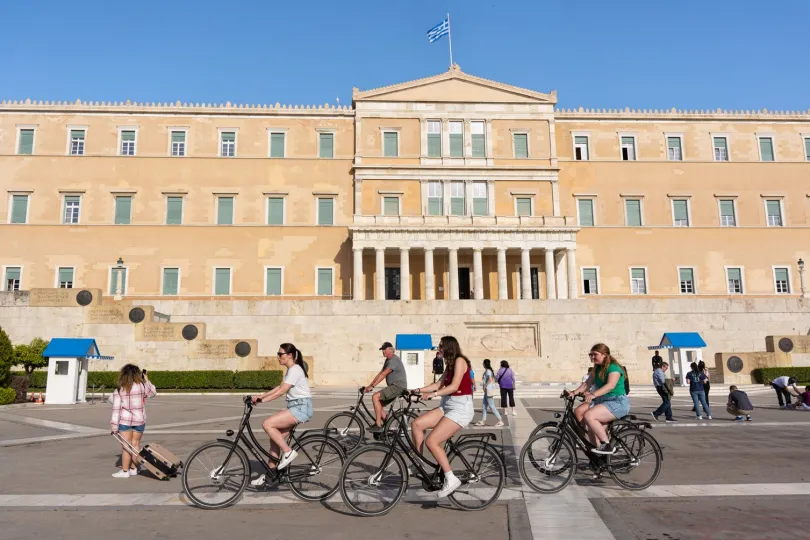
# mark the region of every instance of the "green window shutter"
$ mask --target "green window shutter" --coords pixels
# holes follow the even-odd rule
[[[773,146],[773,142],[771,138],[761,138],[760,141],[761,161],[774,161]]]
[[[68,282],[73,282],[74,268],[59,268],[59,283]]]
[[[727,150],[727,142],[725,137],[715,137],[714,140],[714,147],[719,149],[726,150]]]
[[[465,202],[464,198],[457,197],[453,197],[451,200],[451,215],[460,216],[465,215]]]
[[[809,162],[810,160],[810,138],[807,138],[804,140],[805,144],[805,148],[806,158]]]
[[[640,268],[634,268],[632,269],[631,270],[631,274],[633,279],[644,279],[645,275],[645,273],[644,269]]]
[[[266,295],[282,295],[281,278],[281,268],[268,268],[266,271]]]
[[[268,225],[283,225],[284,206],[284,199],[280,197],[272,197],[268,199]]]
[[[319,136],[320,143],[319,158],[334,158],[334,133],[320,133]]]
[[[384,157],[398,157],[398,132],[383,132],[384,142]]]
[[[783,281],[787,282],[788,280],[788,270],[785,268],[778,268],[776,269],[775,270],[775,276],[777,281]]]
[[[485,134],[472,134],[471,139],[472,144],[471,149],[471,157],[485,157]]]
[[[270,158],[281,158],[285,157],[284,146],[285,148],[285,133],[271,133],[271,139]]]
[[[582,270],[583,276],[583,280],[586,281],[591,281],[595,282],[597,278],[597,274],[596,269],[592,268],[587,268]]]
[[[641,218],[640,205],[640,201],[635,199],[627,199],[625,203],[626,204],[627,218],[627,226],[642,226]]]
[[[185,142],[185,138],[186,134],[184,131],[173,131],[171,137],[171,141],[174,142]]]
[[[80,201],[80,196],[66,196],[65,195],[64,200],[66,204],[73,203],[79,203]]]
[[[579,199],[578,203],[580,226],[587,226],[591,227],[594,226],[593,203],[592,199]]]
[[[449,152],[451,157],[463,157],[463,134],[449,134]]]
[[[739,268],[729,268],[727,271],[729,281],[730,280],[741,280],[741,272]]]
[[[320,198],[318,201],[318,225],[334,225],[334,217],[333,212],[334,200],[331,198]]]
[[[326,268],[319,268],[317,276],[317,294],[330,296],[333,294],[332,287],[332,269]]]
[[[531,198],[517,198],[516,202],[517,212],[517,216],[531,216]]]
[[[734,214],[733,201],[729,200],[720,200],[720,211],[722,216],[733,216]]]
[[[634,146],[634,137],[630,136],[622,136],[621,139],[621,144],[623,145],[627,145]],[[577,137],[578,140],[581,137]],[[586,137],[582,137],[583,139]]]
[[[588,137],[586,136],[575,136],[575,144],[580,145],[587,145],[588,143]]]
[[[18,154],[23,155],[30,155],[33,153],[34,131],[33,129],[20,129],[19,141]]]
[[[218,197],[218,203],[217,224],[222,225],[232,225],[233,223],[234,197]]]
[[[435,133],[437,134],[428,134],[428,157],[435,158],[441,157],[441,134]]]
[[[484,216],[488,215],[488,202],[486,198],[473,198],[473,215],[478,216]]]
[[[428,203],[428,214],[432,216],[439,216],[443,215],[442,200],[441,198],[429,198]]]
[[[680,270],[679,268],[679,273],[680,281],[693,281],[693,270],[689,268],[681,268]]]
[[[113,267],[112,271],[110,287],[110,294],[115,296],[118,285],[118,280],[120,275],[121,282],[120,286],[122,293],[126,294],[127,269],[125,268],[119,271],[117,267]]]
[[[19,280],[21,276],[21,268],[17,267],[8,267],[6,270],[6,280]]]
[[[777,200],[768,200],[766,202],[767,208],[767,212],[768,216],[781,216],[780,202]]]
[[[179,275],[179,268],[164,268],[163,273],[163,295],[178,295]]]
[[[528,143],[527,134],[513,134],[514,144],[514,158],[528,158]]]
[[[122,131],[121,134],[121,140],[124,141],[135,141],[135,131]]]
[[[230,269],[226,268],[215,268],[215,295],[230,295]]]
[[[115,198],[115,224],[131,224],[131,214],[132,196],[119,196]]]
[[[182,220],[182,213],[183,197],[167,197],[167,215],[166,224],[181,224]]]
[[[231,141],[235,141],[235,132],[222,132],[221,135],[221,140],[224,142]]]
[[[85,137],[85,131],[83,130],[71,130],[70,135],[71,133],[71,139],[76,139],[76,138],[80,139],[84,139]]]
[[[28,204],[28,195],[13,195],[12,202],[12,223],[17,224],[23,224],[27,222]]]
[[[395,216],[399,215],[399,199],[396,197],[384,197],[383,202],[383,215],[388,216]]]
[[[673,200],[674,216],[674,220],[688,220],[687,201],[685,200]]]

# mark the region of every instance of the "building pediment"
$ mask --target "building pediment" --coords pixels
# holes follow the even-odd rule
[[[439,102],[499,103],[556,104],[556,91],[546,94],[478,77],[465,73],[455,64],[448,72],[425,78],[365,91],[353,90],[353,101]]]

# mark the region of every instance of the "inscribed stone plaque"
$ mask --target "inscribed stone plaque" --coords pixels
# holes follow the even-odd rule
[[[90,304],[99,305],[101,296],[100,290],[96,289],[88,289],[36,288],[30,290],[30,294],[28,300],[28,305],[32,307],[77,307]],[[78,300],[81,299],[85,304]]]
[[[182,341],[182,336],[181,334],[183,325],[171,323],[143,323],[135,327],[135,337],[136,341]]]
[[[84,322],[90,324],[122,324],[129,323],[127,316],[129,306],[119,305],[113,306],[89,306],[84,309]]]

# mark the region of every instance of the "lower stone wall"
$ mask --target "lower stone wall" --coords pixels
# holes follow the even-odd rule
[[[265,300],[125,300],[129,305],[154,306],[154,311],[171,315],[171,323],[204,323],[206,340],[246,340],[259,345],[249,358],[228,357],[206,358],[190,352],[188,341],[145,341],[132,322],[108,324],[96,319],[85,323],[82,307],[29,307],[26,293],[1,293],[0,298],[0,324],[15,343],[28,341],[34,337],[96,337],[102,354],[116,356],[115,362],[97,363],[90,369],[116,369],[125,362],[134,362],[148,369],[258,369],[274,366],[276,349],[281,342],[293,342],[317,363],[315,384],[348,386],[368,382],[381,366],[380,343],[394,340],[397,333],[430,333],[436,344],[442,335],[455,335],[477,368],[483,358],[509,361],[522,381],[578,381],[590,363],[586,354],[593,343],[604,342],[627,367],[632,382],[650,384],[650,345],[658,344],[664,332],[698,331],[708,344],[702,356],[711,368],[716,353],[762,351],[768,335],[806,335],[810,326],[810,301],[794,298],[751,298],[619,299],[597,298],[543,301],[383,301],[317,300],[295,301]]]

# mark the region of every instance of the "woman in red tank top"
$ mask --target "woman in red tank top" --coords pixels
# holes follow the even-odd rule
[[[424,443],[444,472],[444,485],[438,493],[439,499],[448,496],[462,484],[452,471],[444,449],[445,442],[461,429],[465,427],[472,421],[474,414],[472,382],[470,376],[470,362],[461,352],[458,342],[453,336],[445,336],[440,340],[439,347],[445,362],[445,371],[439,382],[417,389],[420,393],[427,394],[427,398],[441,397],[440,406],[420,416],[412,422],[413,443],[421,452]],[[429,436],[425,438],[425,430],[433,428]]]

